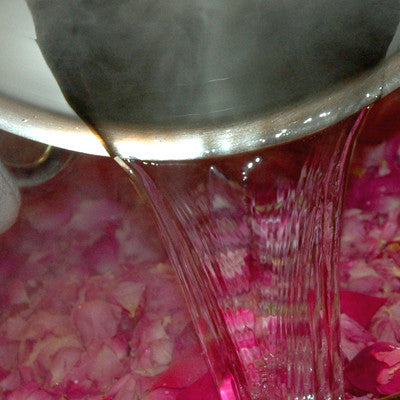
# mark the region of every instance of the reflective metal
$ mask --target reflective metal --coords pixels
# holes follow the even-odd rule
[[[28,0],[34,14],[39,44],[67,98],[83,119],[104,137],[112,151],[119,156],[152,160],[191,159],[244,152],[297,139],[313,133],[353,113],[400,86],[399,22],[400,18],[400,0],[340,0],[336,1],[318,0],[253,1],[233,0],[193,1],[127,0],[94,1],[82,0]],[[35,28],[29,10],[23,0],[1,0],[0,5],[0,129],[63,148],[96,154],[106,154],[101,142],[67,105],[35,41]]]
[[[30,187],[39,185],[53,178],[61,172],[70,162],[73,158],[75,154],[72,152],[56,148],[9,133],[0,130],[0,164],[5,166],[18,187]]]

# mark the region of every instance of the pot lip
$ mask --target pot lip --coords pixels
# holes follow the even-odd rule
[[[292,141],[311,135],[346,118],[400,87],[400,50],[371,69],[307,100],[286,108],[255,118],[211,128],[168,128],[164,129],[149,127],[132,128],[111,126],[107,136],[111,139],[113,155],[126,158],[154,161],[181,160],[188,160],[206,158],[243,153]],[[103,156],[108,155],[98,135],[75,115],[66,115],[59,112],[51,111],[26,103],[19,102],[0,93],[0,129],[43,143],[73,151]]]

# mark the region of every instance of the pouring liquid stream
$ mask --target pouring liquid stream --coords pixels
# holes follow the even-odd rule
[[[152,204],[169,257],[181,281],[192,317],[222,400],[303,399],[340,399],[344,395],[339,347],[338,258],[340,214],[347,169],[356,134],[364,117],[363,112],[314,137],[300,142],[241,156],[203,161],[162,163],[116,159],[129,174],[136,188]]]

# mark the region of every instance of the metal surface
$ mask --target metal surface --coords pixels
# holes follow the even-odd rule
[[[75,154],[71,152],[57,148],[2,131],[0,129],[0,161],[8,170],[18,187],[30,187],[39,185],[50,180],[63,171],[73,158]]]
[[[134,10],[139,1],[109,2],[105,13],[92,5],[105,2],[48,0],[49,8],[56,3],[58,15],[48,26],[52,41],[39,28],[39,42],[52,68],[67,60],[55,73],[67,97],[83,118],[111,143],[112,150],[120,156],[152,160],[191,159],[244,152],[297,139],[317,131],[353,113],[400,86],[399,28],[400,1],[353,0],[349,2],[305,1],[300,8],[288,13],[297,2],[287,1],[271,12],[264,4],[276,4],[271,1],[192,2],[212,9],[214,18],[193,22],[193,16],[205,11],[188,7],[189,3],[174,1],[156,13],[161,2],[150,0],[149,14],[141,17],[141,32],[136,32],[140,40],[133,43],[133,50],[126,51],[127,46],[116,46],[118,37],[125,37],[139,17],[128,15],[118,29],[106,29],[93,21],[106,21],[117,26],[114,19],[122,16],[111,12],[119,4]],[[59,147],[96,154],[106,154],[101,142],[67,105],[36,43],[34,24],[26,4],[20,0],[0,0],[0,129]],[[92,9],[83,13],[79,21],[66,18],[85,4],[91,4]],[[277,32],[270,41],[260,41],[260,32],[267,33],[268,22]],[[71,41],[71,33],[81,29],[82,37],[93,37],[82,45],[82,41]],[[130,69],[126,68],[139,53],[143,58]],[[314,49],[307,41],[326,46]],[[82,87],[89,87],[88,96],[82,95]],[[151,66],[147,70],[136,66],[140,63]],[[357,26],[344,34],[340,33],[353,25]],[[187,29],[182,35],[175,26]],[[164,32],[174,33],[175,37],[168,37]],[[293,23],[292,14],[301,22]],[[126,82],[132,82],[135,93]],[[93,77],[94,86],[87,85]],[[76,102],[77,97],[87,103]],[[95,63],[95,68],[84,68]]]
[[[38,142],[29,140],[22,137],[5,132],[0,130],[0,158],[7,168],[33,169],[42,164],[49,158],[52,149],[51,146]]]

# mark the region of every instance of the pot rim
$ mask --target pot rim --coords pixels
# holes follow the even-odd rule
[[[107,137],[111,138],[113,155],[125,158],[160,161],[169,160],[190,160],[243,153],[289,142],[311,135],[346,118],[400,87],[400,50],[373,68],[309,99],[289,107],[254,118],[216,127],[198,128],[168,128],[111,126]],[[15,100],[0,93],[0,129],[30,139],[69,150],[103,156],[108,155],[100,139],[77,115],[67,115]]]

